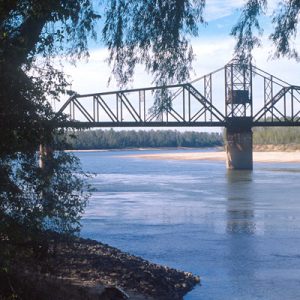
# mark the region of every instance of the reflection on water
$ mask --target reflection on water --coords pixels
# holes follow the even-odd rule
[[[252,178],[253,172],[246,170],[241,171],[237,171],[228,170],[226,176],[227,174],[227,225],[226,229],[228,233],[239,233],[254,234],[256,229],[254,215],[253,193],[252,188],[253,190]]]
[[[249,296],[247,293],[240,291],[240,287],[244,285],[244,281],[253,282],[255,281],[255,272],[256,264],[253,263],[257,256],[255,248],[254,241],[252,237],[256,232],[254,195],[253,172],[248,170],[236,171],[228,170],[226,174],[227,176],[227,192],[226,215],[227,220],[226,229],[228,235],[229,233],[229,255],[227,260],[228,266],[228,274],[232,281],[232,294],[238,294],[241,300]]]

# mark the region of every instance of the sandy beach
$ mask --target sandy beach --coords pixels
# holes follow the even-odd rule
[[[171,160],[205,160],[222,161],[226,161],[226,153],[223,151],[218,151],[214,152],[208,152],[180,153],[168,153],[146,154],[130,155],[126,155],[127,157],[131,157],[149,159],[166,160],[164,159]],[[271,163],[275,162],[284,163],[300,163],[300,152],[285,152],[275,151],[273,152],[253,152],[253,158],[254,162],[258,162]]]

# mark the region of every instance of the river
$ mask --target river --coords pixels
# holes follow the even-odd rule
[[[77,152],[84,170],[96,174],[90,181],[95,188],[82,221],[82,236],[98,240],[154,262],[197,274],[201,277],[201,284],[185,296],[184,300],[227,300],[250,300],[261,299],[265,300],[300,299],[300,164],[275,163],[255,163],[253,171],[227,171],[224,162],[201,161],[149,160],[129,157],[125,155],[141,153],[137,151],[111,151],[107,152]],[[155,151],[143,151],[142,153],[158,153]]]

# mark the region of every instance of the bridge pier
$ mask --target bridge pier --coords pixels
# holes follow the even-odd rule
[[[226,128],[225,141],[225,146],[227,158],[227,168],[234,170],[253,170],[253,135],[251,127],[247,128],[234,128],[230,127]]]

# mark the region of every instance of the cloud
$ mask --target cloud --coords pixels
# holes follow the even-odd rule
[[[64,65],[64,71],[69,75],[72,80],[72,88],[76,91],[81,94],[119,89],[116,83],[113,79],[108,87],[107,83],[111,73],[111,69],[105,60],[108,56],[108,51],[103,48],[90,51],[91,56],[88,62],[78,62],[76,67],[66,63]],[[235,41],[232,37],[228,36],[223,38],[217,38],[213,37],[209,38],[195,39],[192,42],[193,47],[196,58],[193,65],[195,71],[191,75],[192,78],[199,77],[223,66],[233,58],[233,50]],[[266,37],[263,41],[263,47],[254,50],[254,63],[261,68],[280,77],[289,82],[299,78],[299,64],[292,60],[284,59],[274,60],[270,59],[270,55],[273,49],[271,42]],[[135,75],[132,82],[129,87],[135,87],[133,88],[152,86],[152,80],[151,75],[147,74],[143,66],[139,65],[136,69]]]
[[[245,1],[243,0],[231,0],[227,1],[221,0],[210,0],[206,2],[205,17],[206,20],[209,21],[215,20],[228,16],[232,14],[238,9],[242,7]]]
[[[220,19],[229,16],[233,14],[237,11],[242,8],[246,1],[244,0],[230,0],[226,1],[222,0],[210,0],[206,2],[206,6],[205,13],[204,13],[206,21],[212,21]],[[271,15],[281,1],[279,0],[271,0],[267,1],[267,9],[266,13],[267,15]]]
[[[267,14],[270,15],[274,12],[274,9],[275,11],[278,7],[278,4],[283,1],[279,0],[269,0],[267,4],[267,9],[268,7]]]

